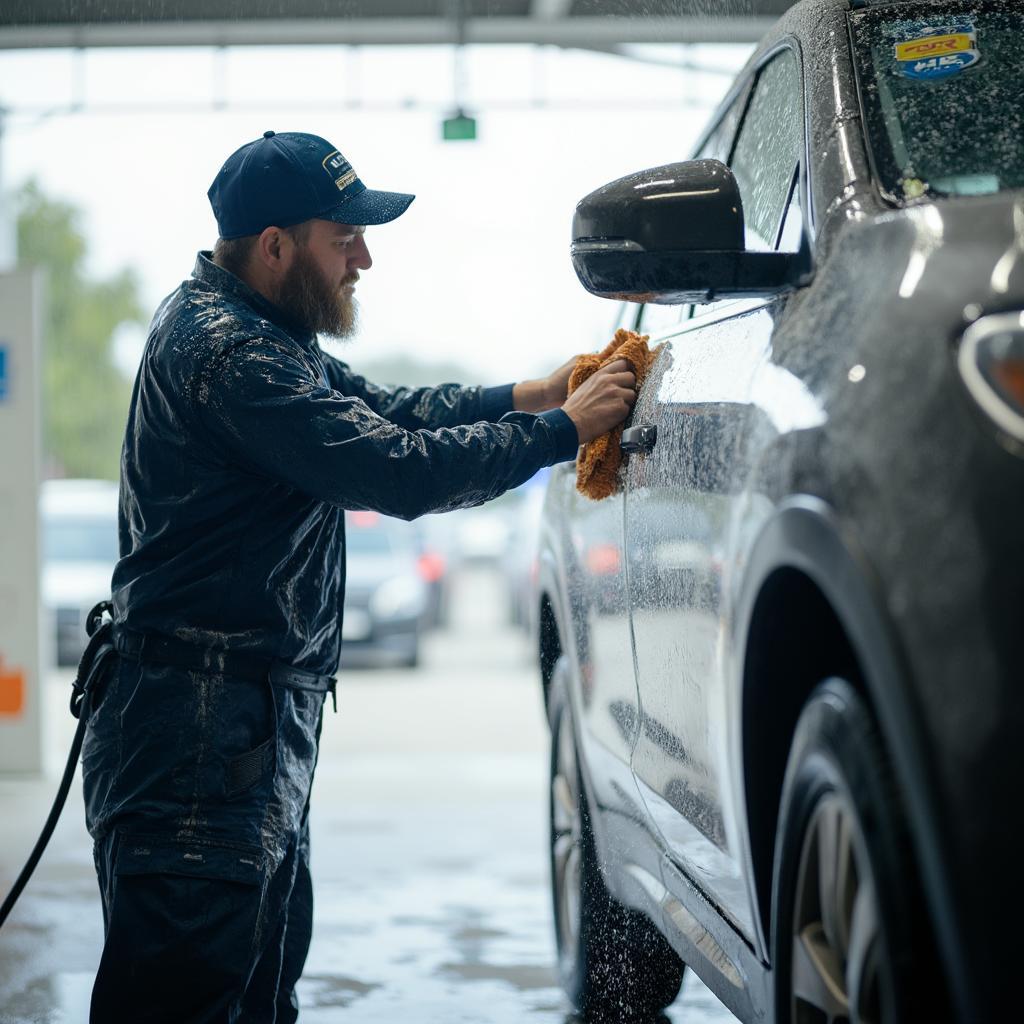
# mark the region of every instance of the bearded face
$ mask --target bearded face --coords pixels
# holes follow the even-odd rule
[[[358,272],[348,273],[341,282],[331,281],[318,264],[308,246],[300,244],[290,267],[282,279],[273,301],[295,321],[309,330],[327,338],[342,339],[354,334],[357,323],[357,305],[348,286],[358,280]]]

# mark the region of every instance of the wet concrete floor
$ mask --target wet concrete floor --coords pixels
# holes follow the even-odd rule
[[[382,669],[342,673],[338,715],[326,719],[312,811],[316,920],[312,947],[300,987],[303,1024],[349,1021],[355,1024],[471,1022],[475,1024],[565,1024],[573,1020],[555,979],[546,846],[547,737],[535,673],[523,635],[503,625],[498,577],[475,571],[461,576],[450,627],[430,636],[418,671]],[[77,783],[56,836],[21,903],[0,938],[0,1024],[85,1024],[92,979],[103,939],[99,904]],[[41,824],[56,784],[56,763],[50,779],[26,781],[0,780],[0,888],[5,892]],[[735,1019],[692,975],[662,1021],[678,1024],[722,1024]],[[72,732],[65,699],[70,673],[56,675],[47,692],[53,761],[63,754]]]

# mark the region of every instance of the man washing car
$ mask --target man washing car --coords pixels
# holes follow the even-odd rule
[[[364,229],[401,216],[414,197],[366,189],[342,154],[316,135],[270,132],[229,156],[208,192],[221,235],[212,253],[199,253],[194,272],[156,311],[134,390],[122,456],[119,561],[113,577],[114,638],[119,655],[90,717],[82,753],[86,810],[103,902],[105,943],[92,1000],[92,1021],[293,1021],[297,1015],[296,990],[313,924],[307,810],[326,694],[333,694],[344,583],[343,509],[369,509],[404,518],[482,503],[527,480],[541,467],[573,458],[579,446],[622,422],[635,400],[634,377],[624,362],[607,366],[566,398],[572,359],[546,378],[497,387],[379,388],[321,350],[317,335],[343,337],[354,330],[354,285],[371,264]]]

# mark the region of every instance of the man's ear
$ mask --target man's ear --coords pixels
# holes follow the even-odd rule
[[[287,247],[284,243],[284,232],[276,226],[271,226],[264,229],[258,237],[256,247],[257,257],[262,264],[274,273],[279,273],[284,269],[285,251]]]

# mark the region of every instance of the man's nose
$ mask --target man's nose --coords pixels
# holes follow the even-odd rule
[[[354,267],[361,270],[368,270],[372,265],[372,260],[363,234],[359,234],[357,242],[357,245],[353,254],[349,261],[350,266]]]

